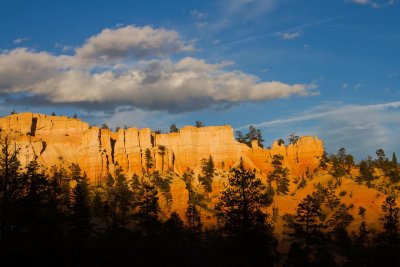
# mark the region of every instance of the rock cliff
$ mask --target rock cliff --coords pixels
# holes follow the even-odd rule
[[[262,174],[267,174],[271,169],[271,162],[274,155],[279,154],[284,155],[284,164],[290,171],[291,176],[301,176],[308,170],[312,171],[319,165],[319,160],[323,153],[323,142],[315,137],[301,137],[296,144],[280,145],[276,142],[268,149],[259,148],[255,141],[251,147],[235,141],[232,126],[214,126],[198,128],[190,126],[182,127],[178,133],[156,134],[148,128],[142,129],[131,128],[127,129],[121,129],[117,132],[113,132],[108,129],[100,129],[80,120],[63,116],[50,116],[42,114],[26,113],[18,113],[0,119],[0,127],[3,133],[11,133],[16,139],[21,149],[20,158],[22,166],[34,159],[46,167],[62,164],[66,166],[72,163],[78,163],[88,176],[91,181],[98,181],[114,170],[117,161],[129,178],[135,173],[141,175],[145,169],[145,150],[150,149],[155,162],[153,170],[172,169],[175,173],[182,174],[188,167],[199,172],[202,159],[212,156],[217,169],[227,170],[238,163],[241,156],[247,166],[256,169]],[[164,157],[159,154],[159,145],[165,146],[166,150]]]

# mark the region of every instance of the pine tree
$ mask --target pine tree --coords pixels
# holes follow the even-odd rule
[[[356,178],[357,182],[361,182],[366,181],[368,186],[370,186],[372,181],[377,178],[376,177],[374,174],[372,158],[369,156],[368,155],[367,159],[360,161],[359,165],[359,169],[360,175]]]
[[[153,160],[150,149],[148,147],[145,151],[145,155],[146,167],[146,172],[148,176],[149,174],[149,169],[153,167]]]
[[[245,136],[243,135],[241,131],[239,131],[239,130],[235,132],[236,140],[237,141],[241,143],[247,144]]]
[[[24,186],[25,182],[19,172],[20,164],[18,156],[20,150],[16,143],[16,141],[8,135],[1,135],[0,138],[0,249],[2,249],[4,244],[8,237],[8,235],[11,231],[14,211],[16,202],[19,196],[21,190]]]
[[[90,220],[90,208],[89,187],[86,174],[82,175],[80,167],[76,164],[71,164],[70,168],[70,176],[72,180],[76,182],[76,186],[72,189],[72,203],[69,234],[69,248],[70,254],[68,258],[70,262],[76,264],[82,260],[83,254],[85,249],[88,244],[88,240],[90,235],[92,226]]]
[[[144,180],[141,184],[142,189],[141,194],[137,200],[136,206],[138,207],[138,211],[136,215],[140,226],[145,230],[147,234],[150,234],[152,230],[159,226],[158,215],[160,211],[158,200],[158,192],[156,186]]]
[[[202,161],[202,175],[199,176],[199,182],[203,185],[205,192],[210,193],[212,190],[212,184],[215,171],[215,168],[213,160],[211,154],[208,160],[204,159]]]
[[[165,222],[164,224],[164,228],[166,232],[167,236],[170,241],[175,242],[180,241],[182,238],[184,234],[184,223],[177,212],[173,211]]]
[[[289,191],[289,184],[290,182],[288,178],[288,169],[283,167],[282,160],[283,162],[283,156],[281,155],[274,155],[273,158],[272,165],[274,169],[268,176],[268,182],[275,182],[276,184],[277,189],[276,190],[278,194],[287,195]]]
[[[201,127],[205,127],[204,123],[201,121],[196,121],[195,123],[195,127],[200,128]]]
[[[263,147],[263,144],[264,140],[262,136],[261,130],[258,129],[251,125],[250,127],[249,125],[249,131],[245,136],[246,143],[250,146],[252,141],[255,140],[257,141],[258,145],[258,146]]]
[[[295,144],[296,144],[299,139],[299,136],[296,135],[296,133],[291,133],[289,136],[289,143],[294,145]]]
[[[195,236],[201,233],[202,224],[201,219],[200,212],[196,205],[194,204],[189,203],[185,214],[189,231],[192,236]]]
[[[179,131],[175,123],[171,125],[170,128],[170,133],[175,133],[179,132]]]
[[[116,212],[118,220],[118,225],[123,227],[127,224],[127,220],[129,209],[130,211],[131,205],[132,193],[129,188],[126,176],[123,172],[121,167],[117,163],[115,167],[115,198],[117,211]]]
[[[396,200],[394,195],[389,195],[386,199],[382,206],[383,216],[382,214],[381,221],[383,222],[384,226],[384,235],[390,239],[391,240],[397,240],[399,237],[400,212],[400,208],[397,205]]]
[[[299,204],[296,210],[295,218],[301,227],[301,230],[308,235],[318,232],[323,227],[320,221],[320,217],[322,212],[320,206],[319,201],[315,197],[311,195],[307,195]]]
[[[268,226],[266,219],[268,217],[262,208],[267,207],[272,203],[273,196],[266,186],[262,183],[260,179],[256,178],[255,172],[245,169],[242,159],[238,167],[232,169],[229,178],[229,186],[222,194],[216,208],[219,225],[224,232],[229,236],[241,235],[250,232],[262,229],[265,231]]]
[[[396,158],[396,154],[397,153],[393,152],[392,157],[392,162],[396,167],[398,165],[397,156]]]
[[[158,148],[158,153],[161,157],[162,161],[162,166],[161,170],[163,174],[164,171],[164,158],[166,154],[166,147],[163,145],[159,145]]]

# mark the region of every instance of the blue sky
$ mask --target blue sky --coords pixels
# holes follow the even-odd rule
[[[70,115],[75,114],[92,124],[107,123],[111,126],[124,126],[149,127],[166,131],[173,122],[180,127],[201,119],[206,125],[220,125],[229,124],[244,131],[248,125],[254,124],[262,130],[267,146],[278,138],[286,139],[292,131],[300,135],[319,135],[330,153],[343,146],[358,159],[374,153],[377,148],[383,148],[389,156],[393,152],[400,153],[400,2],[393,0],[263,0],[177,1],[81,1],[35,1],[3,0],[0,14],[0,115],[7,115],[14,109],[18,112],[29,111]]]

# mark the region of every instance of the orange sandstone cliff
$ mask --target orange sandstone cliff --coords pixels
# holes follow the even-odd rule
[[[0,127],[3,133],[12,133],[21,148],[20,159],[22,166],[35,159],[45,167],[62,164],[66,166],[72,163],[78,163],[91,181],[96,181],[101,179],[109,173],[113,173],[114,167],[117,161],[129,178],[135,173],[139,175],[143,174],[145,167],[144,151],[150,148],[155,164],[153,170],[169,169],[180,175],[188,168],[199,170],[202,159],[212,156],[217,169],[227,170],[238,163],[241,156],[247,166],[256,169],[262,174],[267,174],[271,169],[271,163],[273,155],[280,154],[284,156],[284,164],[289,169],[291,176],[302,176],[308,169],[312,171],[318,167],[319,161],[323,153],[323,142],[315,137],[302,137],[296,144],[285,146],[275,142],[270,149],[261,149],[254,141],[251,147],[235,141],[232,126],[214,126],[198,128],[190,126],[186,126],[180,129],[178,133],[156,134],[148,128],[140,129],[135,128],[121,129],[117,132],[113,132],[108,129],[100,129],[80,120],[63,116],[50,116],[42,114],[26,113],[18,113],[0,119]],[[159,145],[165,146],[164,166],[162,166],[162,159],[158,152]]]

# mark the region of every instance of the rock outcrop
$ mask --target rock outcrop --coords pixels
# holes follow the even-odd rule
[[[281,154],[284,158],[284,164],[289,170],[292,176],[303,176],[307,170],[313,171],[319,165],[319,160],[323,153],[323,142],[315,137],[301,137],[297,143],[286,146],[274,143],[270,149],[259,148],[255,141],[251,147],[235,141],[232,126],[214,126],[197,128],[190,126],[183,127],[178,133],[154,134],[149,128],[141,129],[132,128],[126,129],[121,129],[117,132],[113,132],[108,129],[100,129],[80,120],[63,116],[50,116],[42,114],[24,113],[18,113],[0,119],[0,127],[3,133],[13,134],[21,148],[20,159],[23,166],[34,159],[46,167],[62,164],[66,166],[72,163],[78,163],[88,176],[91,181],[98,181],[114,170],[116,162],[130,178],[134,173],[141,175],[145,169],[145,150],[150,149],[155,164],[152,170],[171,169],[176,173],[181,174],[188,168],[199,171],[202,159],[212,156],[217,169],[227,170],[238,163],[242,156],[246,166],[257,169],[261,174],[266,174],[271,171],[271,162],[274,155]],[[166,146],[165,156],[159,155],[159,145]]]

